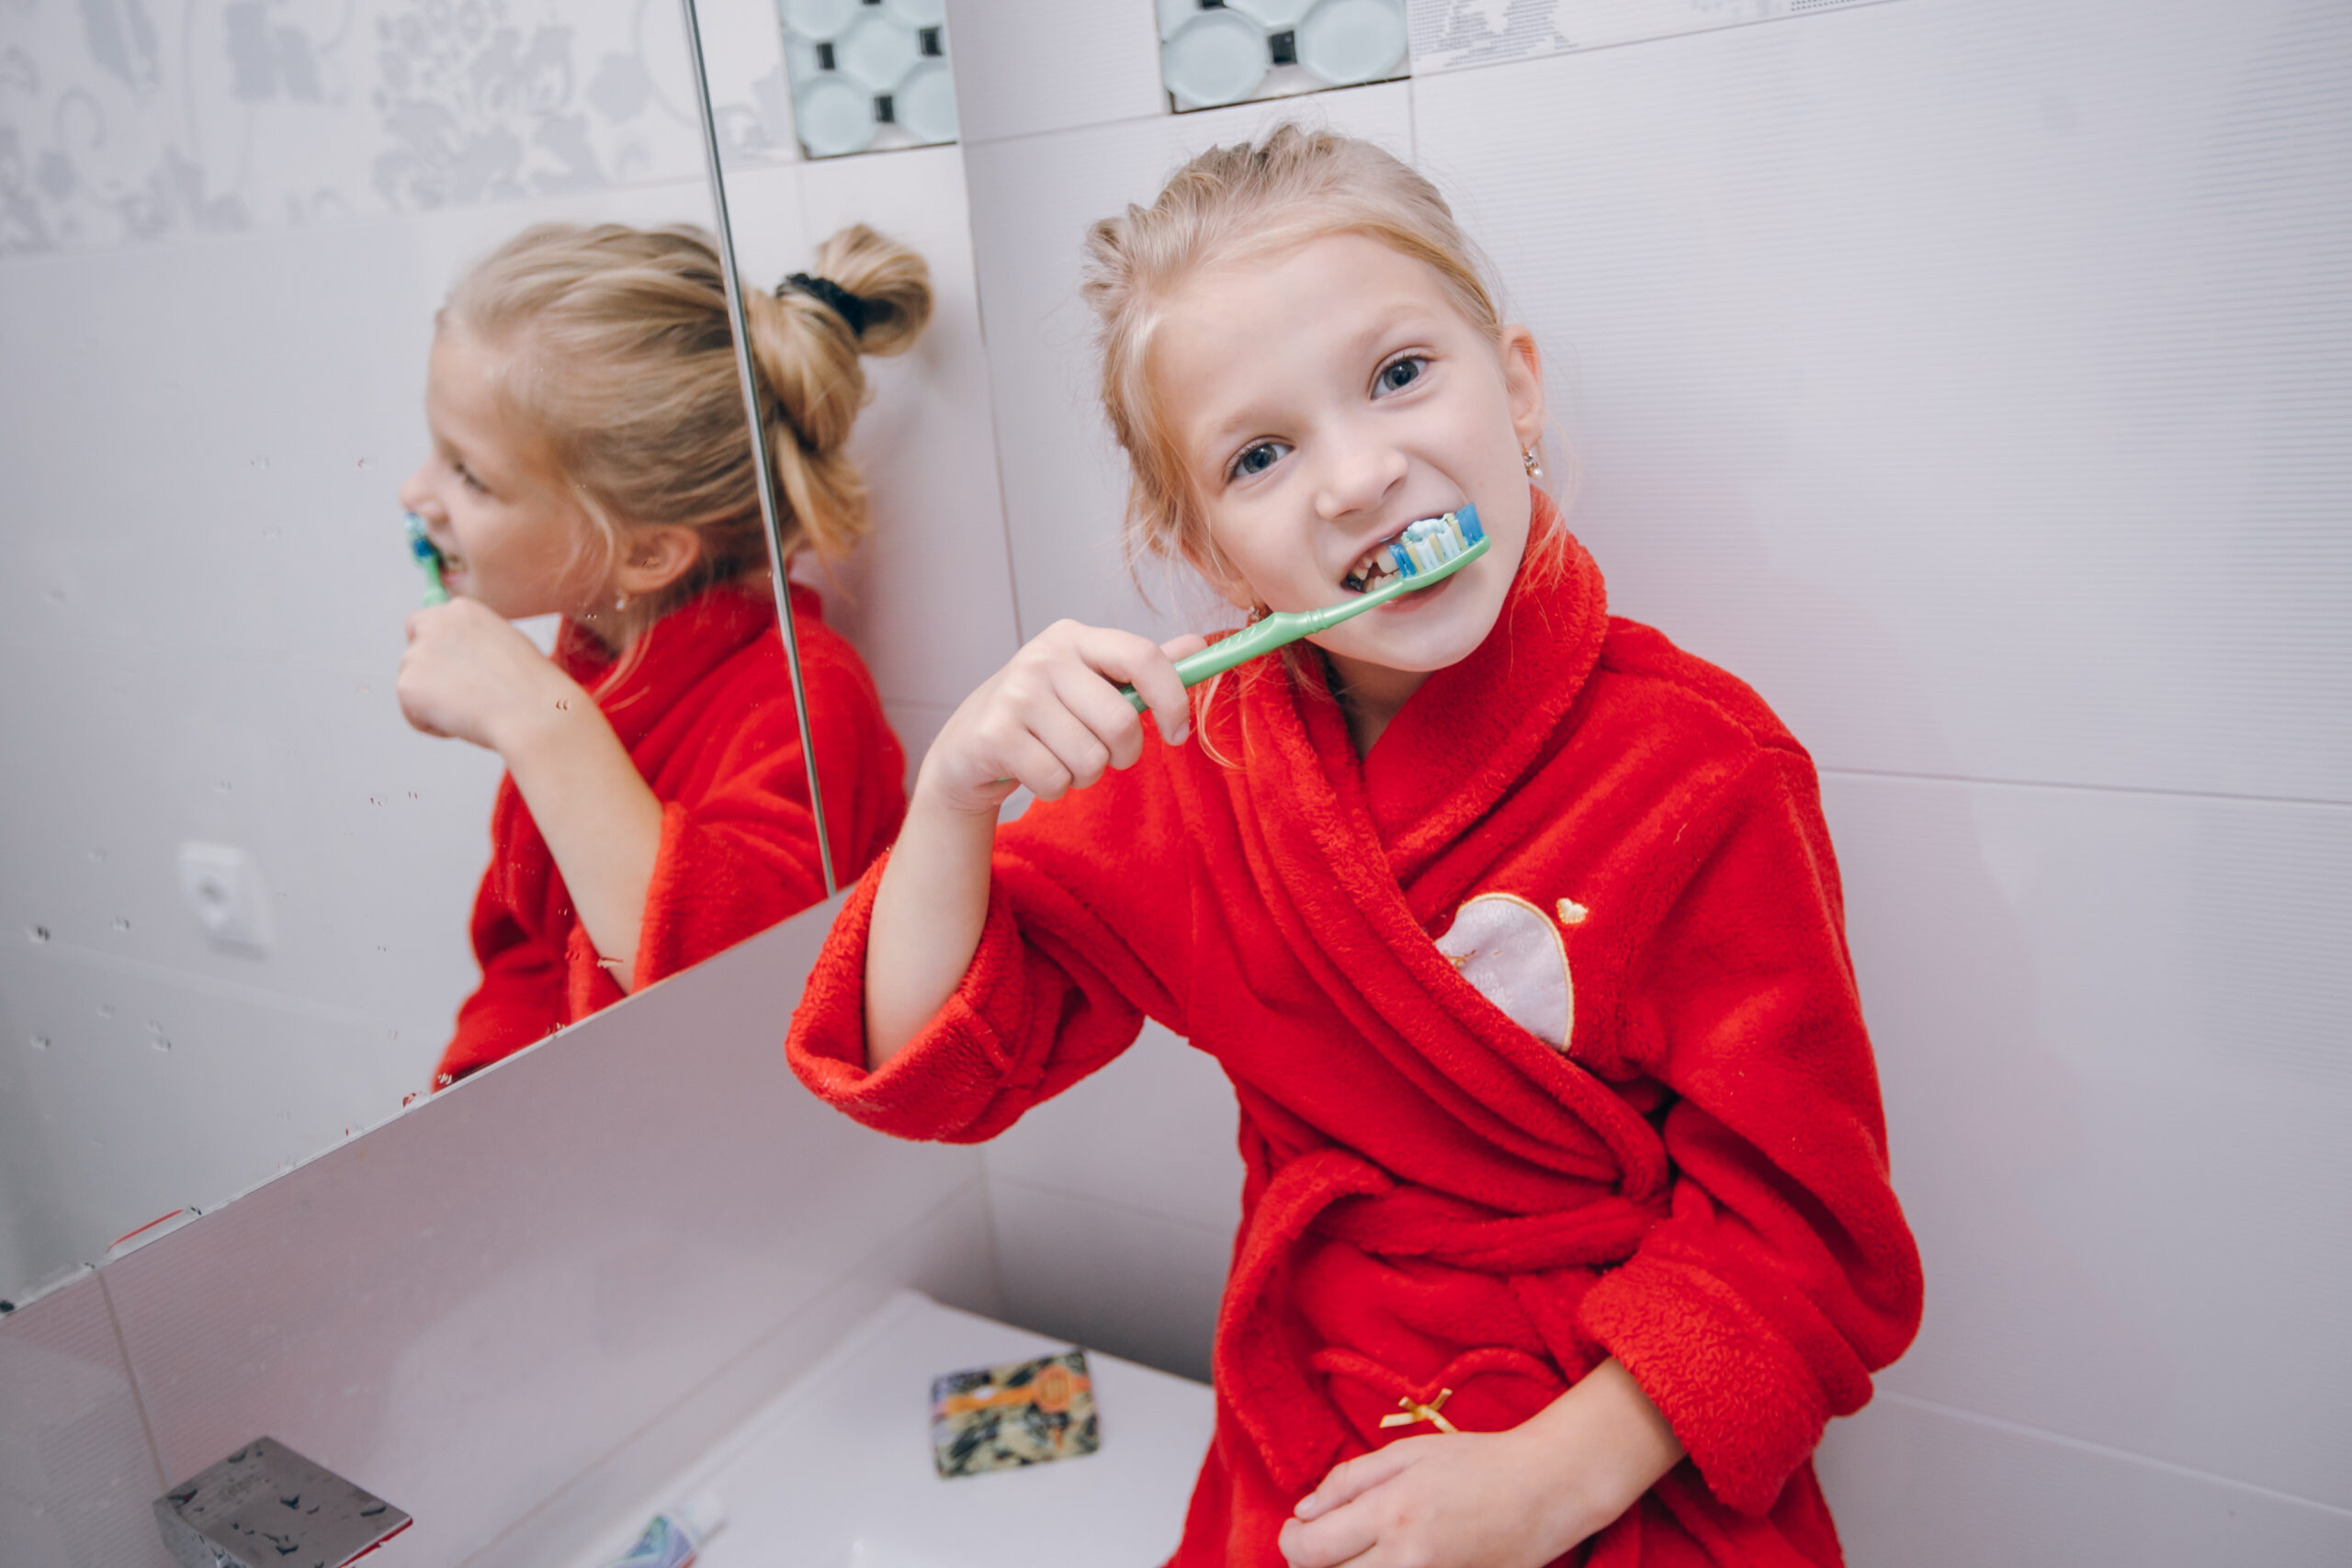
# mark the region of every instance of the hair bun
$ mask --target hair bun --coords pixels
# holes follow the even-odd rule
[[[928,322],[933,302],[927,265],[918,253],[863,224],[852,224],[831,236],[818,247],[810,282],[831,285],[855,299],[861,315],[842,312],[862,354],[893,355],[910,347]],[[810,275],[796,274],[790,281],[797,286]],[[822,289],[810,290],[819,299],[826,299]]]
[[[795,272],[776,290],[779,299],[788,290],[796,289],[820,299],[843,320],[854,337],[863,336],[869,313],[866,301],[830,279]]]

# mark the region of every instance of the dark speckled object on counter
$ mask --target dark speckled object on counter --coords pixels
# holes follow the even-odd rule
[[[153,1507],[164,1544],[186,1568],[341,1568],[407,1528],[412,1519],[404,1512],[267,1437],[254,1440],[155,1501]]]

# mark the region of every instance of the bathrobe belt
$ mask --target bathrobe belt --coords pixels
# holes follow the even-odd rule
[[[1474,1202],[1396,1180],[1367,1158],[1347,1150],[1325,1147],[1294,1158],[1274,1173],[1260,1195],[1237,1256],[1220,1314],[1214,1357],[1215,1378],[1277,1483],[1301,1493],[1319,1481],[1354,1434],[1312,1374],[1314,1357],[1284,1317],[1288,1292],[1273,1288],[1286,1261],[1310,1232],[1384,1258],[1424,1258],[1475,1273],[1513,1276],[1570,1267],[1605,1267],[1623,1262],[1668,1209],[1663,1191],[1645,1203],[1605,1190],[1576,1209],[1521,1215],[1501,1213]]]

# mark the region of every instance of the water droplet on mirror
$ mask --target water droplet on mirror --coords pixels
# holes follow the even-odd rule
[[[128,932],[131,928],[131,923],[128,918],[117,916],[111,922],[111,929],[117,932]]]
[[[92,863],[104,864],[107,858],[107,852],[100,848],[91,848],[86,852],[87,857]]]
[[[97,1016],[102,1019],[112,1019],[115,1015],[115,1009],[111,1004],[100,1003],[96,1009]]]
[[[157,1034],[152,1041],[153,1048],[160,1053],[170,1053],[173,1049],[173,1043],[166,1037]]]
[[[256,457],[249,459],[249,466],[260,469],[267,470],[270,466],[270,460],[266,457]]]
[[[27,931],[28,939],[37,944],[46,943],[51,940],[51,933],[47,926],[36,924],[28,927]]]
[[[356,460],[356,468],[362,471],[370,470],[374,466],[371,458],[362,457]]]
[[[29,1045],[33,1050],[45,1051],[51,1049],[51,1040],[50,1036],[42,1034],[34,1034],[29,1037]]]
[[[45,596],[51,604],[62,605],[66,603],[66,594],[62,589],[52,587],[46,591]]]
[[[213,785],[217,793],[230,793],[233,787],[231,782],[224,780],[217,780]]]

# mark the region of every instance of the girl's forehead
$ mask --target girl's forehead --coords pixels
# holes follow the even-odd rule
[[[1304,295],[1317,299],[1327,310],[1363,302],[1364,290],[1417,295],[1444,304],[1451,300],[1436,268],[1373,235],[1351,231],[1336,231],[1294,237],[1268,235],[1201,260],[1170,294],[1167,309],[1179,311],[1187,303],[1230,307],[1239,298],[1255,295],[1272,299]]]
[[[1282,389],[1340,375],[1352,379],[1404,337],[1449,336],[1476,328],[1461,313],[1433,268],[1372,238],[1347,233],[1321,236],[1254,258],[1227,258],[1201,270],[1168,299],[1151,340],[1146,369],[1163,414],[1186,440],[1216,440],[1230,422],[1247,423],[1261,404],[1281,396]]]

